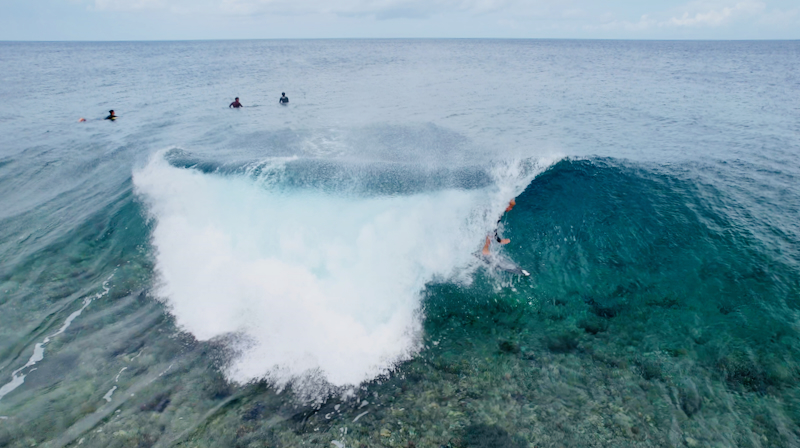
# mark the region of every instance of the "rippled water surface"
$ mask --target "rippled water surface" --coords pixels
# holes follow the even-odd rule
[[[688,42],[439,40],[279,41],[104,43],[0,43],[0,394],[0,447],[45,446],[339,447],[726,446],[800,446],[800,42]],[[521,278],[475,256],[494,227],[511,244],[490,246],[493,259],[510,259],[532,274]],[[111,108],[120,116],[114,123],[103,119]],[[277,104],[281,91],[291,99],[288,107]],[[245,108],[226,107],[238,95]],[[512,197],[517,206],[502,214]]]

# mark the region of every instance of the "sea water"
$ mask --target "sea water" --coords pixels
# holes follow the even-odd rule
[[[800,442],[800,186],[800,45],[796,42],[674,42],[481,40],[312,40],[276,42],[0,43],[0,446],[453,446],[797,446]],[[484,264],[475,254],[495,227],[511,244],[491,247],[532,273],[523,279]],[[291,99],[288,107],[277,104],[282,91]],[[227,108],[237,95],[245,108]],[[120,118],[103,120],[111,108]],[[502,214],[512,197],[518,205]]]

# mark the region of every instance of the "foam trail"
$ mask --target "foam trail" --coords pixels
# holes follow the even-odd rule
[[[1,387],[0,388],[0,399],[17,388],[22,385],[27,374],[20,373],[44,359],[45,346],[49,343],[52,338],[65,332],[71,324],[88,306],[91,302],[104,296],[109,292],[108,282],[113,278],[113,274],[102,283],[103,291],[97,294],[93,297],[88,297],[84,299],[82,307],[78,310],[70,314],[59,329],[58,331],[48,336],[41,342],[35,344],[33,353],[26,364],[18,369],[12,372],[12,380]],[[37,369],[33,368],[28,371],[29,373]]]
[[[112,397],[113,393],[117,390],[118,386],[114,385],[102,398],[107,402],[111,402]]]
[[[264,185],[246,176],[221,176],[170,166],[159,152],[144,168],[134,173],[134,187],[157,222],[152,235],[160,281],[158,294],[166,300],[179,325],[203,340],[233,333],[242,336],[237,358],[226,374],[239,383],[266,376],[280,385],[309,373],[337,386],[361,383],[382,373],[417,351],[420,328],[419,293],[427,282],[437,277],[448,277],[467,264],[493,221],[485,215],[494,194],[483,190],[446,190],[415,195],[365,198],[306,190],[289,190]]]

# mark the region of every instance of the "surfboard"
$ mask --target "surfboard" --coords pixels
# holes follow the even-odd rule
[[[478,251],[475,256],[489,266],[512,274],[526,277],[530,276],[530,273],[522,268],[507,256],[500,254],[493,254],[485,255]]]

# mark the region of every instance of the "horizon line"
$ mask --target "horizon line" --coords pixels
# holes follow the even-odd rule
[[[621,38],[580,38],[522,37],[309,37],[305,38],[301,37],[283,38],[224,38],[202,39],[136,39],[102,40],[83,39],[75,40],[30,40],[0,39],[0,43],[146,43],[169,42],[211,42],[234,41],[309,41],[332,40],[496,40],[519,41],[533,40],[546,41],[615,41],[638,42],[800,42],[800,38],[792,39],[749,38],[745,39],[691,39],[687,38],[657,39],[641,38],[637,39]]]

